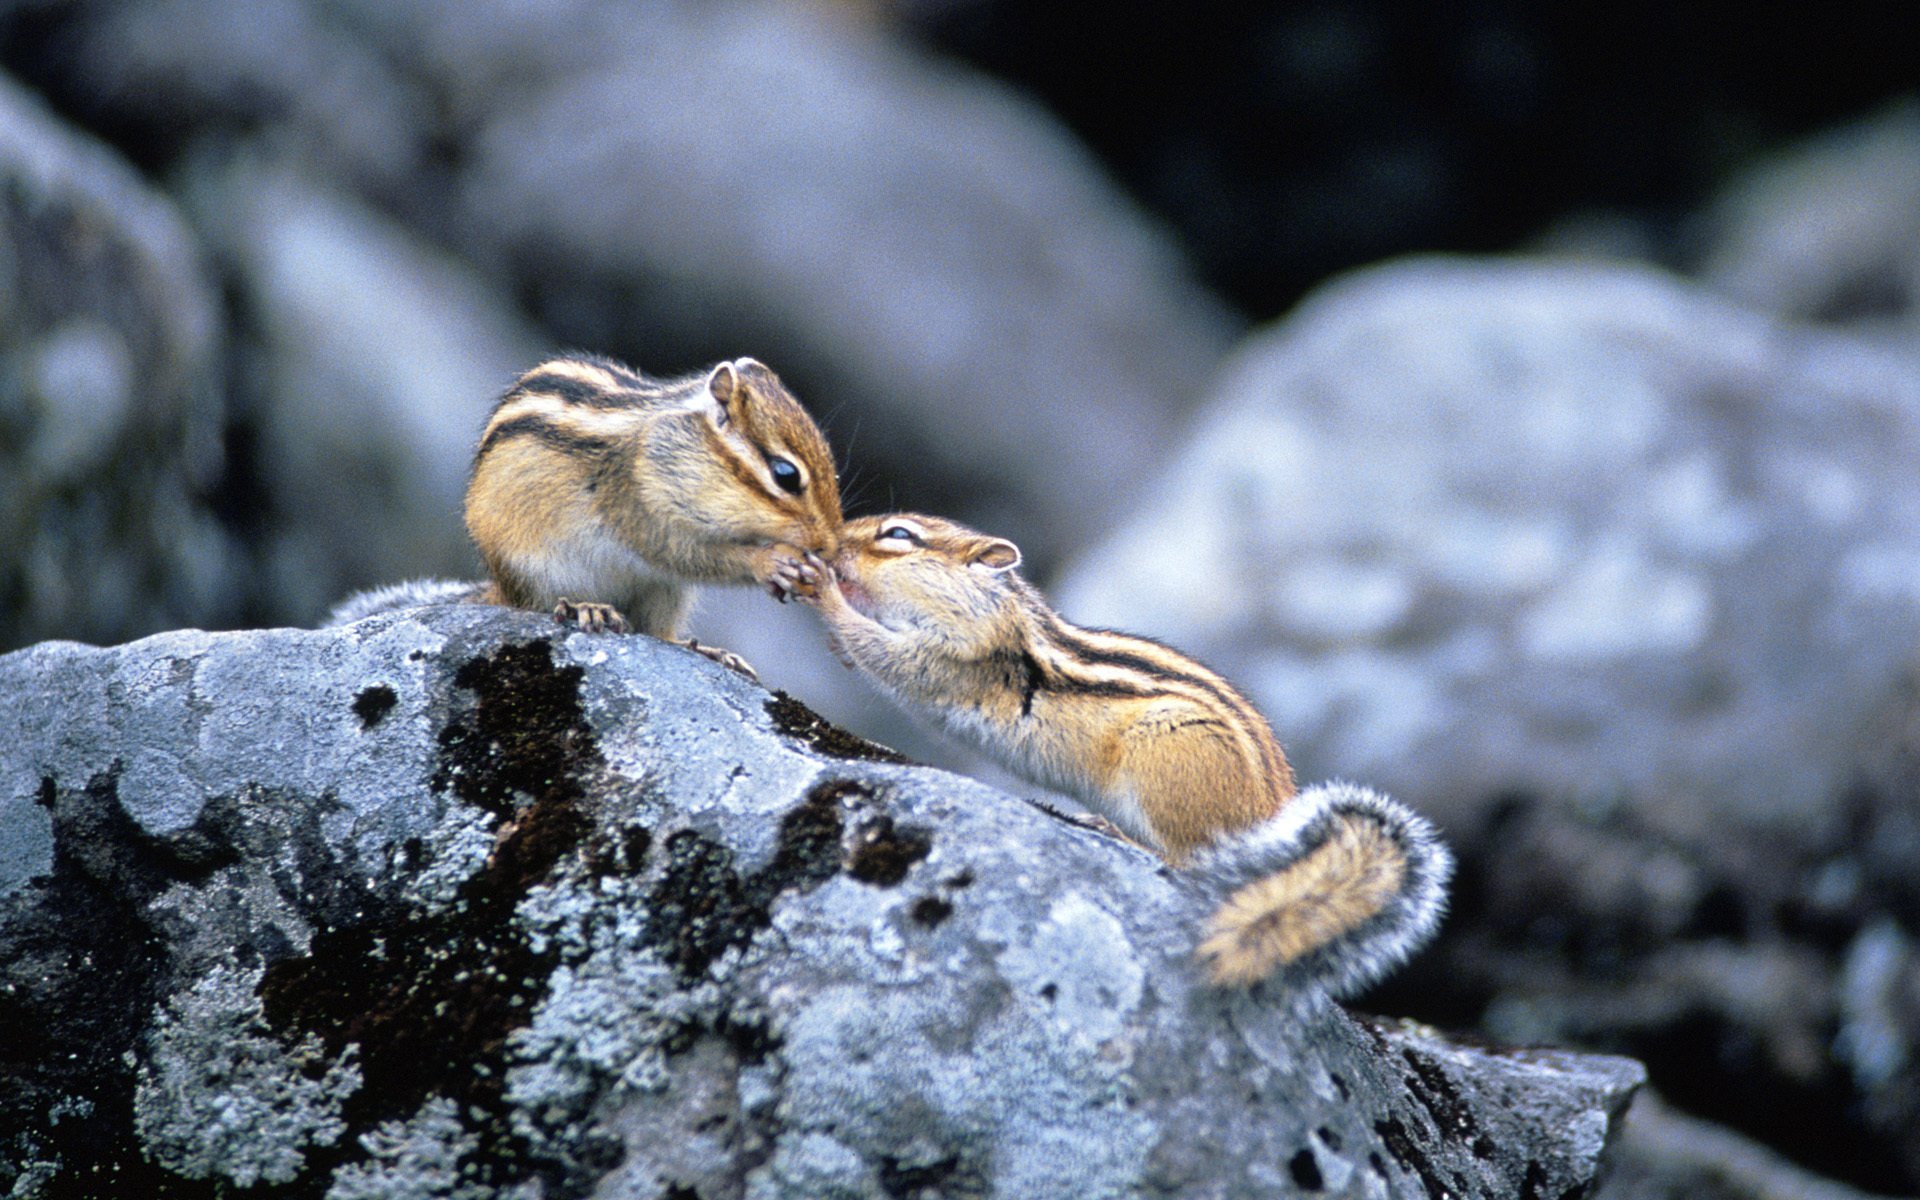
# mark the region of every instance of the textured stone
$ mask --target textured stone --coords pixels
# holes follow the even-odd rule
[[[1559,1195],[1585,1187],[1640,1070],[1626,1059],[1466,1048],[1425,1029],[1356,1019],[1314,994],[1218,993],[1201,986],[1190,949],[1211,900],[1144,855],[990,788],[904,764],[694,654],[644,637],[558,635],[548,619],[474,607],[385,615],[340,630],[166,635],[108,650],[52,642],[0,659],[0,687],[19,701],[0,715],[0,838],[13,880],[0,898],[0,1029],[13,1041],[0,1056],[0,1182],[55,1196],[101,1181],[119,1195],[203,1195],[214,1182],[330,1197],[579,1194],[786,1197],[925,1195]]]

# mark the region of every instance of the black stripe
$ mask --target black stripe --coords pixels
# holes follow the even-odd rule
[[[1053,689],[1078,695],[1121,697],[1152,698],[1165,695],[1163,690],[1148,686],[1112,680],[1092,680],[1056,673]]]
[[[1139,655],[1098,647],[1085,640],[1084,633],[1093,632],[1150,645],[1189,662],[1194,661],[1172,648],[1147,638],[1105,630],[1083,631],[1048,611],[1046,617],[1049,632],[1056,643],[1083,662],[1137,670],[1149,677],[1182,682],[1198,688],[1212,697],[1238,716],[1253,743],[1253,753],[1278,788],[1291,779],[1291,767],[1264,717],[1250,701],[1221,678],[1169,669]]]
[[[1044,668],[1028,647],[1023,646],[1020,655],[1020,684],[1022,699],[1022,716],[1029,716],[1031,712],[1034,695],[1045,684],[1046,674]]]
[[[648,397],[634,390],[604,388],[569,375],[549,373],[538,373],[523,378],[509,395],[510,399],[533,394],[544,394],[556,396],[565,403],[601,409],[634,407]]]
[[[1033,654],[1030,648],[1024,647],[1017,653],[1005,652],[999,656],[1008,682],[1021,694],[1023,716],[1030,715],[1034,697],[1042,691],[1062,695],[1149,698],[1163,694],[1160,688],[1118,680],[1088,679],[1050,669]]]
[[[483,456],[499,441],[514,437],[531,437],[549,446],[567,453],[598,455],[611,450],[616,443],[613,439],[569,431],[538,414],[513,418],[495,425],[487,433],[475,457]]]
[[[1134,670],[1153,678],[1184,682],[1196,686],[1237,711],[1251,708],[1250,703],[1222,680],[1174,669],[1137,654],[1101,647],[1083,639],[1082,632],[1094,632],[1147,644],[1185,659],[1179,652],[1156,642],[1130,634],[1117,634],[1110,631],[1084,631],[1068,624],[1053,614],[1047,614],[1048,631],[1053,640],[1079,661],[1091,665],[1102,665]]]

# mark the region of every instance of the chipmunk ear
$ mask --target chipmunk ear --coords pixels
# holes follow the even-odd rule
[[[1021,552],[1017,545],[1005,539],[994,538],[985,540],[970,558],[970,565],[998,574],[1010,570],[1020,565],[1022,558]]]
[[[743,397],[744,386],[739,373],[732,362],[722,362],[713,368],[706,381],[707,390],[717,406],[716,422],[723,427],[736,417]]]

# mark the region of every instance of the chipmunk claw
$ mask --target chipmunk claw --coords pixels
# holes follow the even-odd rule
[[[623,615],[613,605],[591,602],[576,603],[562,597],[553,611],[554,617],[559,623],[573,625],[585,632],[592,633],[609,632],[623,634],[629,632],[629,627]]]
[[[768,590],[780,601],[794,600],[808,602],[817,599],[822,578],[821,573],[810,561],[783,556],[775,559],[771,575],[767,581]],[[808,558],[817,560],[817,556],[809,555]]]
[[[755,683],[761,682],[757,673],[740,655],[717,647],[700,644],[696,639],[689,638],[678,643],[686,648],[704,656],[721,665],[738,672]]]

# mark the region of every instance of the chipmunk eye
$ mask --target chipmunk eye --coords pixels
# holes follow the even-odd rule
[[[768,458],[769,468],[777,484],[786,491],[792,494],[799,494],[803,488],[801,473],[795,464],[786,458],[771,454]]]
[[[885,528],[878,535],[880,539],[897,540],[915,544],[921,544],[921,540],[910,527],[902,525],[894,525]]]

